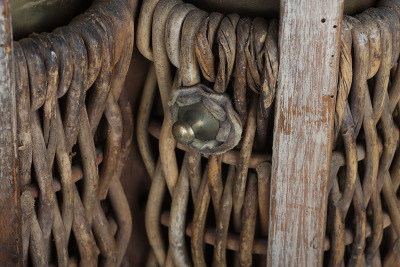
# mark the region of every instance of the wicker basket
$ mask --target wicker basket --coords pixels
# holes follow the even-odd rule
[[[191,5],[173,0],[148,0],[143,3],[138,24],[137,45],[141,53],[154,63],[149,70],[140,105],[137,122],[137,138],[142,156],[152,180],[146,211],[146,228],[151,247],[159,266],[238,266],[265,265],[269,219],[269,211],[274,97],[278,72],[278,23],[272,20],[241,18],[235,14],[207,13]],[[340,65],[335,117],[334,144],[329,185],[328,215],[324,248],[326,266],[397,266],[399,253],[400,215],[397,193],[400,183],[400,154],[398,150],[399,131],[400,69],[398,65],[400,49],[400,0],[383,0],[378,6],[353,17],[345,16],[342,29]],[[176,144],[171,132],[174,121],[167,102],[176,91],[193,87],[200,83],[212,88],[215,94],[229,94],[244,131],[241,141],[234,149],[221,153],[200,153],[198,148]],[[152,152],[154,138],[160,140],[156,148],[158,161]],[[156,97],[157,86],[160,91],[162,110]],[[163,226],[168,227],[168,235]],[[168,247],[164,242],[168,238]]]
[[[23,265],[40,266],[55,265],[62,266],[93,266],[99,263],[108,266],[120,266],[130,238],[132,224],[129,207],[119,178],[132,140],[132,114],[130,104],[124,96],[124,82],[129,66],[133,45],[133,3],[125,0],[95,0],[86,12],[73,19],[68,26],[58,28],[51,33],[35,34],[13,43],[17,106],[19,165],[21,188]]]

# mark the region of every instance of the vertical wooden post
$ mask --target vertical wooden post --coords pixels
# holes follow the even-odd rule
[[[19,203],[19,182],[17,178],[17,160],[16,137],[16,116],[15,93],[12,56],[12,37],[11,22],[9,4],[7,0],[0,0],[0,220],[0,262],[2,266],[21,266],[21,250]]]
[[[280,31],[280,66],[278,82],[274,136],[272,172],[269,242],[267,266],[321,266],[323,261],[323,244],[326,220],[327,194],[327,184],[330,167],[332,130],[336,88],[337,84],[340,34],[343,9],[343,0],[281,0]]]

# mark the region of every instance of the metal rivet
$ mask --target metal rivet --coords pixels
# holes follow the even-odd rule
[[[188,145],[194,141],[194,139],[198,139],[202,141],[206,141],[215,140],[217,134],[219,129],[219,122],[207,109],[201,101],[196,103],[188,106],[180,107],[179,112],[179,117],[177,123],[176,121],[172,128],[172,133],[176,141],[184,145]]]
[[[188,145],[193,142],[195,138],[195,134],[193,130],[189,124],[185,122],[179,121],[178,121],[173,124],[172,129],[172,133],[174,138],[177,142],[182,144],[184,145]]]

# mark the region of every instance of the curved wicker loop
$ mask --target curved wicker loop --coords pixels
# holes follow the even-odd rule
[[[180,45],[180,52],[179,57],[180,65],[180,69],[182,76],[182,86],[194,86],[200,82],[200,71],[196,59],[194,43],[195,35],[199,28],[202,22],[207,15],[207,13],[198,9],[196,9],[189,12],[185,19],[183,23],[182,30],[182,35]]]
[[[30,92],[29,87],[28,74],[28,70],[24,53],[19,43],[14,43],[13,56],[15,67],[16,106],[18,111],[17,115],[18,153],[19,172],[21,185],[28,185],[31,181],[32,148],[31,123],[30,125],[31,109]]]
[[[77,17],[67,26],[58,28],[52,33],[33,34],[29,37],[14,43],[14,67],[16,76],[18,101],[18,127],[19,149],[21,154],[19,170],[22,174],[23,236],[23,255],[24,264],[28,264],[30,256],[34,265],[43,266],[56,263],[61,266],[68,266],[74,262],[73,258],[79,258],[82,266],[96,265],[99,261],[108,266],[119,266],[125,253],[132,227],[129,209],[119,178],[128,153],[132,138],[132,123],[131,106],[123,100],[119,100],[129,66],[134,34],[132,12],[136,4],[122,0],[108,0],[106,1],[95,1],[85,13]],[[107,121],[101,126],[108,129],[107,139],[99,179],[98,162],[94,138],[104,138],[96,132],[104,110]],[[105,213],[99,201],[106,198],[112,207],[113,214]],[[82,170],[72,167],[72,162],[77,162],[76,158],[80,158]],[[75,251],[70,250],[71,246],[77,247],[79,255],[74,255]],[[50,254],[54,247],[57,258]],[[79,179],[83,180],[82,184],[74,184]],[[43,110],[43,127],[41,120]],[[71,231],[75,237],[71,239]],[[30,173],[32,166],[34,171]]]
[[[396,89],[400,86],[398,83],[400,78],[400,68],[399,70],[397,67],[395,76],[394,81],[391,85],[390,90],[389,88],[390,104],[390,111],[393,112],[397,103],[399,102],[400,98],[400,90]],[[396,12],[398,17],[400,18],[400,5],[398,2],[389,0],[385,0],[380,2],[380,5],[385,6],[389,8],[392,8]]]
[[[272,111],[272,105],[275,97],[278,74],[278,22],[275,20],[271,20],[268,27],[268,31],[265,43],[264,54],[265,60],[261,79],[262,81],[261,90],[259,100],[259,106],[257,110],[256,143],[259,151],[265,150],[266,143],[268,138],[268,128]]]
[[[388,21],[391,28],[392,38],[392,44],[393,42],[392,49],[392,56],[391,67],[395,67],[394,66],[397,62],[399,55],[400,50],[399,52],[400,45],[398,41],[399,39],[399,18],[396,11],[393,8],[382,6],[379,7],[381,15],[387,21]]]
[[[136,45],[143,56],[144,56],[149,60],[153,61],[153,54],[151,42],[152,39],[151,35],[151,31],[154,14],[155,9],[157,5],[160,0],[153,0],[149,1],[143,1],[138,21],[137,29],[138,35],[137,33]]]
[[[29,76],[30,91],[31,99],[31,109],[36,110],[42,106],[45,100],[46,92],[46,82],[44,62],[42,61],[40,53],[36,44],[30,39],[21,39],[19,43],[25,55]]]
[[[242,18],[216,13],[206,14],[198,10],[182,12],[170,11],[167,17],[168,30],[174,34],[173,44],[179,44],[180,50],[171,48],[172,41],[166,40],[167,55],[174,66],[178,66],[175,83],[166,87],[168,92],[181,86],[192,85],[203,82],[217,92],[227,92],[233,99],[234,107],[244,127],[242,139],[238,146],[220,155],[209,155],[201,154],[186,146],[175,143],[171,134],[172,118],[166,112],[162,126],[144,114],[148,109],[141,109],[139,116],[145,119],[138,130],[143,135],[148,130],[150,134],[160,139],[160,165],[148,204],[155,203],[147,214],[148,233],[159,264],[205,266],[208,259],[203,244],[214,245],[213,265],[227,266],[227,250],[237,251],[232,263],[247,266],[256,263],[253,254],[265,254],[269,214],[268,204],[269,198],[270,160],[268,139],[270,135],[269,128],[278,73],[278,21],[256,18]],[[330,250],[329,266],[362,266],[389,265],[398,261],[398,237],[400,233],[400,213],[396,194],[400,185],[400,154],[398,150],[400,97],[399,83],[400,71],[397,67],[400,39],[398,28],[400,5],[397,0],[383,0],[377,8],[369,9],[354,17],[345,17],[343,22],[334,133],[334,150],[331,164],[329,204],[324,251]],[[167,185],[172,196],[171,213],[160,210]],[[160,223],[170,227],[169,249],[163,247]],[[191,256],[183,244],[185,234],[191,238]],[[185,152],[184,163],[180,169],[179,151],[175,153],[175,147]],[[146,138],[141,138],[143,157],[151,158],[145,150]],[[149,93],[144,100],[151,104],[154,93]],[[164,69],[161,77],[167,73],[172,76],[173,69]],[[390,230],[393,238],[389,239],[383,234]],[[201,157],[208,158],[207,168],[202,162]],[[175,65],[178,55],[183,61]],[[154,160],[148,169],[154,171]],[[173,29],[172,23],[176,18],[177,24]],[[149,221],[161,216],[155,223]],[[258,216],[262,223],[254,222]],[[170,61],[162,61],[168,66]],[[193,201],[191,205],[189,191]],[[177,5],[173,10],[180,10]],[[177,42],[178,32],[181,37]]]
[[[264,61],[263,57],[265,52],[264,49],[264,43],[266,39],[267,35],[268,25],[266,20],[262,18],[256,18],[252,20],[250,36],[245,48],[245,53],[247,61],[248,66],[247,79],[249,87],[255,92],[258,93],[260,92],[262,83],[261,78],[263,70],[263,61]]]
[[[67,93],[67,98],[66,103],[65,114],[63,122],[66,140],[67,149],[70,153],[76,141],[78,133],[78,127],[80,119],[81,111],[83,107],[85,99],[85,83],[87,68],[87,56],[85,44],[75,30],[66,27],[55,30],[67,41],[70,51],[73,51],[72,56],[73,66],[74,64],[72,80],[70,87]]]
[[[56,55],[53,47],[46,37],[42,37],[37,34],[32,34],[31,37],[36,44],[40,51],[43,57],[45,65],[47,81],[46,82],[47,86],[46,95],[43,111],[43,132],[45,143],[48,144],[49,140],[50,122],[54,114],[57,95],[58,71],[58,64]]]
[[[336,143],[342,123],[347,104],[347,100],[350,90],[352,83],[353,74],[352,67],[352,58],[351,54],[352,42],[351,26],[347,20],[343,20],[340,44],[340,53],[339,70],[338,85],[336,102],[334,127],[335,139]]]
[[[157,55],[154,59],[154,63],[160,92],[164,111],[165,114],[167,110],[167,105],[173,80],[172,79],[172,73],[165,46],[165,24],[168,19],[168,15],[171,9],[175,6],[181,2],[177,0],[163,0],[158,3],[154,13],[154,15],[157,19],[153,21],[152,32],[152,39],[154,54]]]
[[[379,28],[376,22],[370,17],[364,13],[355,16],[361,23],[365,28],[367,32],[368,36],[369,46],[369,63],[368,65],[369,69],[367,77],[369,79],[375,76],[380,67],[381,59],[381,41]]]
[[[137,131],[136,137],[141,155],[145,166],[150,177],[154,177],[156,166],[155,160],[151,152],[151,147],[149,137],[147,133],[147,130],[149,123],[152,105],[154,100],[156,91],[157,83],[155,69],[153,63],[149,68],[148,73],[143,90],[138,112],[137,123],[136,127]]]
[[[275,96],[275,91],[278,75],[278,46],[277,48],[278,40],[278,28],[279,26],[277,20],[272,20],[269,24],[267,36],[265,42],[265,56],[264,54],[265,59],[262,77],[261,94],[260,103],[261,101],[261,110],[266,117]]]
[[[203,20],[202,24],[196,35],[195,40],[195,51],[200,68],[202,72],[203,77],[210,82],[214,82],[216,77],[216,72],[214,63],[215,59],[214,52],[214,40],[216,36],[221,22],[224,17],[221,13],[213,12]]]
[[[51,33],[43,34],[47,37],[52,44],[58,60],[59,65],[58,78],[58,83],[57,96],[58,98],[63,97],[68,90],[72,79],[72,72],[73,66],[68,59],[72,57],[67,43],[61,36]]]
[[[354,59],[353,78],[352,87],[350,93],[351,105],[351,109],[355,126],[355,136],[357,136],[361,127],[363,118],[364,103],[365,97],[365,92],[367,85],[367,81],[369,56],[368,39],[361,23],[355,18],[347,16],[343,19],[348,21],[351,26],[352,30],[354,54]]]
[[[218,93],[222,93],[226,91],[229,81],[233,72],[234,65],[235,61],[236,49],[236,26],[240,17],[239,15],[235,14],[229,14],[221,20],[217,34],[218,52],[219,57],[219,61],[216,78],[215,77],[214,90]]]
[[[181,45],[180,42],[181,28],[182,30],[183,23],[188,13],[197,9],[193,5],[182,3],[177,5],[171,9],[170,14],[166,23],[165,37],[166,49],[169,59],[175,67],[179,68],[180,62],[179,58]]]
[[[91,124],[91,130],[92,136],[94,136],[104,110],[107,98],[111,89],[111,75],[113,66],[114,58],[114,42],[112,38],[111,27],[108,23],[95,17],[89,15],[86,19],[92,24],[94,28],[102,38],[102,46],[101,55],[103,55],[101,59],[102,63],[99,75],[93,85],[91,96],[91,101],[88,102],[87,110],[89,119],[92,123]]]
[[[179,175],[178,164],[175,153],[176,142],[171,133],[171,129],[173,122],[169,112],[167,112],[163,122],[160,134],[159,141],[160,139],[159,146],[160,159],[161,161],[164,175],[168,188],[170,194],[173,195],[174,189]],[[177,87],[181,82],[181,76],[179,71],[177,71],[175,77],[173,88]]]
[[[376,81],[376,85],[374,91],[373,107],[374,111],[374,122],[377,123],[381,115],[383,107],[383,101],[384,93],[387,87],[389,81],[390,71],[390,60],[393,48],[391,40],[392,36],[389,32],[389,27],[388,23],[380,18],[375,9],[368,9],[365,13],[373,18],[377,23],[381,33],[381,47],[383,47],[381,55],[381,62],[380,67],[377,74]]]
[[[77,28],[77,32],[84,42],[86,49],[88,61],[87,70],[87,74],[85,88],[86,90],[95,82],[97,77],[98,77],[101,66],[102,57],[98,57],[101,53],[102,49],[102,40],[99,34],[95,28],[90,26],[92,25],[87,21],[79,20],[75,19],[74,21]]]
[[[234,83],[233,90],[233,98],[235,107],[241,119],[243,126],[247,119],[247,102],[246,98],[247,84],[247,61],[245,51],[245,47],[248,41],[250,36],[251,22],[250,18],[241,18],[238,23],[236,33],[237,31],[237,51],[236,55]]]

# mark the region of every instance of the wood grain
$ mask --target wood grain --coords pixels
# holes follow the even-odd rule
[[[323,266],[323,245],[326,219],[327,185],[332,147],[333,117],[338,70],[339,42],[343,9],[343,0],[283,0],[281,4],[279,44],[280,68],[278,82],[272,167],[270,221],[267,266]]]
[[[19,202],[19,183],[16,170],[17,165],[16,134],[16,113],[15,90],[12,63],[12,45],[11,22],[9,4],[7,0],[1,0],[0,3],[0,204],[0,216],[1,220],[0,227],[0,261],[2,266],[22,266],[21,248]]]

